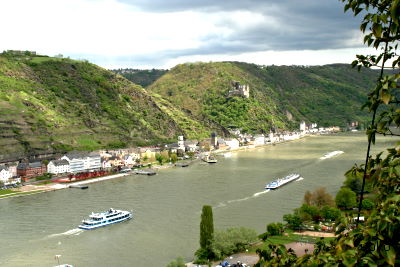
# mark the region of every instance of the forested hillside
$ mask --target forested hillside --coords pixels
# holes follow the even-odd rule
[[[343,64],[307,67],[301,66],[265,66],[236,62],[223,62],[219,63],[189,63],[176,66],[147,88],[161,95],[188,113],[188,115],[198,119],[206,118],[224,127],[238,127],[250,132],[267,131],[271,128],[285,129],[298,127],[298,121],[315,122],[324,126],[332,125],[345,126],[348,121],[367,121],[366,112],[361,111],[361,105],[365,102],[367,89],[373,87],[377,73],[371,70],[365,70],[359,73],[348,65]],[[250,98],[234,97],[227,97],[234,81],[250,86]]]

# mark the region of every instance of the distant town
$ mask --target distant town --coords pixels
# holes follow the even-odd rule
[[[295,140],[308,135],[333,133],[341,131],[340,127],[318,127],[316,123],[307,124],[302,120],[299,131],[274,133],[272,131],[267,135],[262,134],[254,135],[243,133],[238,129],[231,130],[230,134],[235,137],[229,138],[223,138],[214,133],[211,134],[210,138],[202,140],[185,140],[183,136],[179,136],[176,143],[159,146],[136,147],[121,149],[106,149],[95,151],[73,151],[62,155],[35,161],[31,161],[24,159],[17,161],[3,162],[0,166],[0,183],[1,189],[6,189],[18,186],[22,183],[59,178],[53,181],[73,181],[80,180],[102,176],[117,172],[128,172],[135,168],[148,167],[158,163],[160,165],[165,163],[172,164],[179,160],[198,158],[211,153],[221,153],[248,148],[254,148],[260,146]],[[354,128],[359,125],[357,122],[353,122],[349,125]]]

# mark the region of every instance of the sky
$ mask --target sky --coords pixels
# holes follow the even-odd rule
[[[1,18],[0,50],[30,50],[42,54],[52,56],[59,54],[75,59],[84,59],[106,68],[170,68],[178,64],[187,62],[232,61],[240,61],[264,65],[319,65],[335,63],[350,63],[357,54],[372,53],[363,44],[359,27],[361,18],[353,16],[351,12],[343,13],[344,4],[338,0],[33,0],[0,0]]]

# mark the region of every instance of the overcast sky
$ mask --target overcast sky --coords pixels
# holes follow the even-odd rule
[[[343,12],[343,3],[338,0],[0,0],[1,13],[0,18],[1,31],[0,50],[33,50],[51,56],[59,54],[76,59],[86,59],[105,68],[131,67],[136,68],[170,68],[179,63],[201,61],[242,61],[265,65],[317,65],[333,63],[350,63],[357,53],[367,53],[359,30],[360,18]]]

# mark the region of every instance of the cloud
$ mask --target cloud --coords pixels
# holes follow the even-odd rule
[[[55,1],[48,0],[6,0],[1,2],[0,9],[9,11],[0,15],[0,23],[7,26],[2,29],[2,39],[0,49],[20,49],[35,50],[41,53],[52,55],[60,53],[68,56],[88,59],[96,63],[119,64],[124,65],[129,62],[139,62],[143,65],[161,66],[180,59],[201,58],[206,59],[242,57],[242,55],[275,51],[303,51],[336,50],[362,47],[361,36],[358,29],[359,19],[343,13],[343,4],[334,0],[237,0],[222,1],[212,0],[62,0]]]

